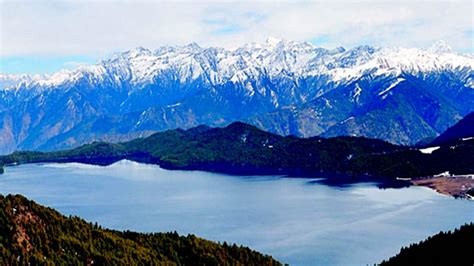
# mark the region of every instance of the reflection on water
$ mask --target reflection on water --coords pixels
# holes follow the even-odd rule
[[[340,186],[329,186],[301,178],[287,178],[276,176],[231,176],[195,171],[168,171],[153,165],[146,165],[128,161],[122,161],[107,167],[71,163],[63,164],[24,165],[8,168],[5,175],[0,176],[0,192],[22,194],[40,203],[57,209],[67,215],[76,215],[110,228],[149,232],[160,231],[177,231],[183,234],[192,233],[211,240],[235,242],[272,255],[281,261],[295,265],[329,264],[334,265],[361,265],[372,264],[397,253],[400,247],[425,238],[441,230],[448,230],[474,220],[474,202],[453,199],[436,193],[426,188],[415,187],[395,189],[379,189],[376,185],[369,183]]]

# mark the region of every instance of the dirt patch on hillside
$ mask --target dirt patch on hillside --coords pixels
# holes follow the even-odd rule
[[[12,209],[14,218],[14,222],[16,225],[16,231],[13,238],[14,238],[18,245],[22,249],[25,254],[34,248],[30,242],[30,238],[24,225],[31,224],[37,224],[39,221],[39,217],[32,212],[25,206],[17,206]]]

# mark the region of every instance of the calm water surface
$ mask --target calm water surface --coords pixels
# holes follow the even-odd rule
[[[456,200],[421,187],[382,190],[369,183],[355,185],[343,188],[326,186],[301,178],[232,176],[195,171],[168,171],[153,165],[147,165],[126,161],[122,161],[110,166],[104,167],[72,163],[64,164],[37,164],[8,167],[5,174],[0,176],[0,194],[18,193],[45,205],[52,207],[67,215],[77,215],[85,219],[113,229],[126,229],[145,232],[166,231],[177,231],[182,234],[192,233],[211,240],[233,242],[270,254],[281,261],[295,265],[363,265],[376,263],[398,252],[400,247],[425,238],[442,230],[452,229],[468,222],[474,221],[474,203],[466,200]]]

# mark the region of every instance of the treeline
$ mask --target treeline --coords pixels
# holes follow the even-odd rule
[[[103,165],[107,165],[122,159],[129,159],[141,162],[156,163],[167,169],[205,170],[235,174],[280,174],[300,176],[309,176],[342,177],[357,180],[361,178],[384,178],[429,176],[448,171],[453,174],[468,174],[474,172],[474,139],[463,141],[444,146],[430,154],[424,154],[415,148],[393,145],[383,141],[358,137],[339,137],[326,139],[317,137],[310,138],[284,137],[265,132],[247,124],[236,122],[224,128],[211,128],[203,126],[187,130],[171,130],[155,134],[149,137],[116,144],[96,142],[70,150],[44,153],[38,152],[18,152],[5,156],[0,156],[0,161],[6,164],[33,162],[79,162]]]
[[[462,226],[454,231],[442,232],[416,244],[413,244],[406,248],[402,248],[399,254],[381,263],[380,266],[403,265],[431,265],[429,266],[444,265],[470,266],[474,265],[474,224],[470,223]]]
[[[0,261],[2,265],[138,265],[282,265],[271,257],[262,254],[245,247],[224,243],[220,244],[202,239],[193,235],[181,236],[176,233],[160,233],[146,234],[127,231],[123,232],[105,229],[95,224],[88,223],[77,217],[66,217],[54,210],[37,204],[19,195],[9,195],[5,197],[0,195]]]

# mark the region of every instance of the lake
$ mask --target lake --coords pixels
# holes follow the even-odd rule
[[[124,160],[106,167],[73,163],[61,164],[30,164],[6,168],[5,174],[0,176],[0,194],[21,194],[39,203],[56,209],[65,215],[77,215],[88,221],[97,222],[107,228],[132,230],[141,232],[176,231],[182,234],[192,233],[204,238],[217,241],[241,244],[270,255],[283,262],[295,265],[363,265],[376,263],[397,253],[402,246],[419,241],[442,230],[453,229],[465,223],[474,221],[474,202],[453,199],[422,187],[415,187],[396,189],[379,189],[375,184],[365,183],[342,187],[327,186],[310,179],[275,176],[234,176],[196,171],[172,171],[162,169],[158,166],[142,164]]]

